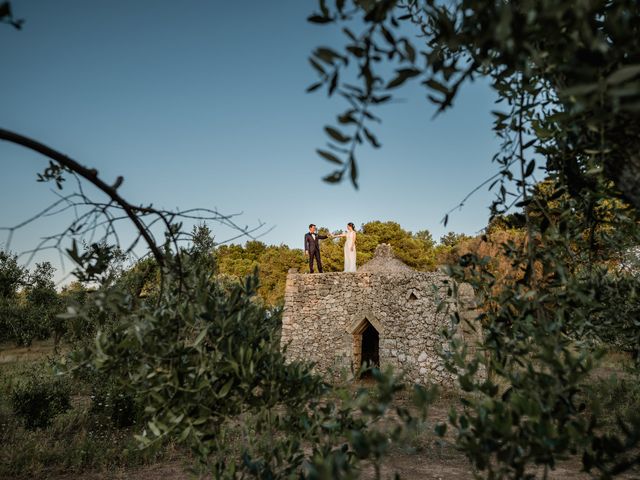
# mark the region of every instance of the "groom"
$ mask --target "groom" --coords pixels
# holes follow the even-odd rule
[[[314,273],[314,268],[313,263],[315,258],[319,273],[323,273],[322,264],[320,254],[320,249],[319,240],[329,238],[325,235],[318,235],[316,232],[316,225],[310,223],[309,228],[309,232],[305,234],[305,241],[304,246],[305,253],[309,258],[309,263],[310,273]]]

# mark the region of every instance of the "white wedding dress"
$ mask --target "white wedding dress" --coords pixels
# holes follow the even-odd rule
[[[346,235],[346,239],[344,247],[344,272],[356,272],[356,252],[355,243],[356,235],[355,231],[347,231]]]

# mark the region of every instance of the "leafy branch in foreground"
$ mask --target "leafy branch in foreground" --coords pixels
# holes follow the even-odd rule
[[[168,274],[159,301],[145,302],[133,309],[115,289],[97,298],[107,317],[115,319],[101,330],[94,343],[75,352],[68,361],[69,368],[81,374],[89,369],[109,374],[145,408],[143,430],[138,438],[142,445],[149,446],[165,439],[174,439],[190,447],[200,462],[200,468],[218,478],[357,478],[363,462],[372,464],[379,476],[381,459],[392,443],[419,429],[435,394],[435,390],[416,386],[414,411],[398,406],[394,416],[390,415],[396,393],[405,388],[390,372],[372,371],[376,383],[373,389],[362,388],[355,392],[348,387],[330,387],[314,372],[311,364],[287,361],[280,345],[279,327],[281,320],[279,310],[266,310],[255,298],[258,285],[256,275],[226,286],[210,276],[210,272],[192,255],[184,257],[187,278],[177,279]],[[88,312],[81,308],[69,313],[81,320]],[[182,281],[191,285],[187,293],[177,287]]]
[[[510,260],[511,271],[497,283],[490,258],[468,253],[447,268],[454,280],[471,283],[477,293],[480,314],[471,326],[480,332],[478,343],[467,343],[453,336],[444,355],[464,392],[459,409],[452,409],[448,425],[453,428],[457,443],[483,478],[535,478],[541,469],[543,478],[563,459],[580,454],[584,469],[608,478],[640,464],[636,448],[640,434],[640,418],[633,414],[606,425],[588,388],[601,353],[602,332],[610,327],[635,343],[640,337],[633,304],[634,296],[619,293],[627,285],[637,285],[638,278],[622,271],[623,253],[640,244],[638,208],[640,201],[640,5],[633,0],[569,2],[485,2],[477,0],[334,1],[319,0],[319,10],[308,19],[313,23],[342,25],[348,43],[340,50],[315,49],[310,59],[321,80],[315,88],[326,86],[329,94],[339,93],[356,112],[368,112],[373,94],[389,102],[394,89],[413,79],[421,81],[438,114],[451,107],[462,85],[480,76],[488,79],[499,100],[493,129],[502,144],[493,159],[498,171],[488,188],[497,190],[491,209],[494,219],[516,209],[523,219],[525,233],[519,241],[507,241],[500,245],[500,257]],[[362,144],[339,127],[327,127],[332,149],[347,170],[356,164],[353,149],[340,149],[338,144]],[[355,118],[345,113],[337,122],[358,132],[373,119],[365,115]],[[383,79],[390,63],[396,67],[393,78]],[[328,180],[341,181],[341,173]],[[477,352],[470,362],[467,352]]]
[[[395,90],[409,80],[419,80],[439,113],[451,107],[463,84],[478,77],[488,78],[501,100],[522,89],[544,89],[549,95],[522,104],[536,133],[530,145],[544,155],[549,169],[561,172],[573,189],[588,188],[590,171],[598,167],[613,181],[626,200],[640,207],[640,146],[637,135],[640,94],[640,46],[639,7],[636,1],[603,2],[595,0],[581,3],[534,1],[522,3],[461,0],[444,4],[428,0],[368,1],[336,1],[333,7],[321,0],[318,11],[309,17],[309,22],[327,25],[340,24],[347,41],[341,50],[319,47],[309,58],[320,79],[310,87],[311,92],[325,85],[330,96],[337,93],[350,104],[338,118],[337,125],[325,128],[333,152],[330,161],[344,166],[325,179],[332,182],[339,181],[347,170],[352,170],[352,179],[356,177],[354,147],[371,137],[375,148],[379,143],[366,124],[380,120],[369,111],[372,106],[390,101]],[[566,135],[555,154],[548,151],[547,138],[559,139],[557,134]],[[496,110],[496,124],[506,124],[514,117]],[[397,67],[393,77],[384,79],[389,63]],[[343,127],[352,128],[356,133],[346,134]]]
[[[0,23],[5,23],[10,25],[19,30],[21,29],[24,23],[24,19],[16,19],[13,15],[10,2],[6,1],[0,4]]]
[[[212,209],[200,208],[173,211],[147,206],[131,204],[117,192],[125,179],[118,177],[111,185],[101,178],[97,170],[85,166],[58,151],[30,138],[4,129],[0,129],[0,139],[35,151],[50,159],[50,163],[38,177],[38,182],[54,182],[59,191],[63,190],[67,176],[75,180],[77,190],[65,195],[58,194],[59,199],[30,218],[11,227],[2,227],[8,234],[6,249],[10,248],[13,232],[43,217],[70,212],[74,215],[73,221],[59,232],[44,237],[34,249],[23,253],[31,254],[31,259],[38,251],[51,248],[61,251],[62,242],[70,237],[75,239],[67,254],[84,268],[76,271],[86,277],[90,272],[93,277],[85,280],[97,279],[102,272],[98,266],[109,264],[110,250],[114,244],[122,248],[125,254],[133,252],[138,243],[142,240],[160,267],[165,267],[165,256],[162,245],[168,242],[178,257],[177,268],[180,268],[180,243],[191,238],[181,230],[181,222],[186,220],[195,221],[215,221],[237,231],[238,235],[226,241],[230,241],[243,236],[254,238],[253,234],[263,227],[262,223],[253,227],[242,227],[235,223],[232,215],[224,215]],[[135,227],[136,235],[128,246],[120,246],[120,238],[116,226],[123,221],[129,222]],[[90,183],[106,196],[106,200],[94,200],[85,193],[83,181]],[[80,253],[75,240],[88,238],[89,249],[84,253]],[[159,240],[154,236],[153,229],[158,224],[166,237]]]

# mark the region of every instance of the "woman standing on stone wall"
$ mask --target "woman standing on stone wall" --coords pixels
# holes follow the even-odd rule
[[[335,237],[345,237],[346,241],[344,247],[344,272],[356,272],[356,233],[354,223],[351,222],[347,224],[347,231],[345,234],[335,235]]]

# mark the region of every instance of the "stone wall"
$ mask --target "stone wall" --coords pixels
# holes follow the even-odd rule
[[[443,347],[442,330],[449,327],[448,313],[436,312],[438,298],[446,298],[449,278],[440,272],[420,272],[396,269],[395,271],[368,271],[353,273],[300,274],[291,272],[287,278],[282,333],[282,346],[286,345],[288,359],[315,361],[317,370],[326,374],[337,375],[344,371],[352,375],[361,365],[363,331],[371,324],[378,333],[379,362],[381,366],[391,365],[398,371],[404,371],[408,380],[420,383],[452,384],[452,377],[444,368],[438,355],[439,349]]]

